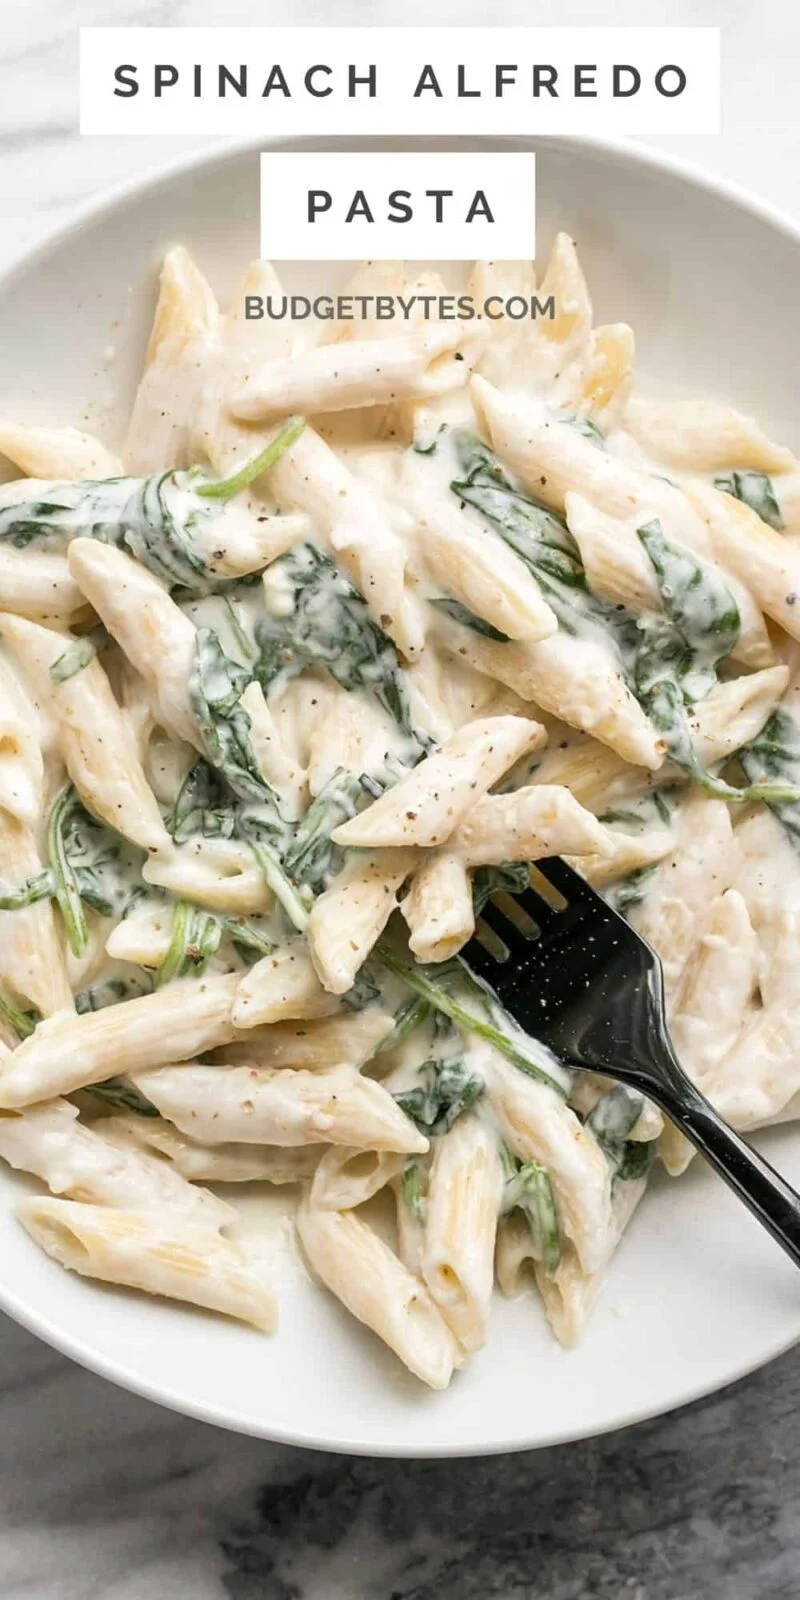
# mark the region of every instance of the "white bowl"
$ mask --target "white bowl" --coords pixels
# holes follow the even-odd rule
[[[568,1354],[557,1350],[533,1298],[497,1305],[489,1346],[443,1395],[427,1392],[325,1293],[310,1282],[294,1255],[282,1200],[247,1200],[248,1216],[273,1237],[281,1303],[281,1329],[273,1339],[201,1313],[102,1287],[66,1273],[37,1250],[13,1218],[13,1205],[27,1183],[4,1169],[0,1174],[0,1303],[11,1315],[70,1356],[137,1392],[207,1420],[273,1439],[337,1450],[396,1455],[477,1454],[551,1444],[632,1423],[707,1393],[772,1358],[800,1337],[800,1278],[738,1202],[698,1162],[678,1184],[657,1176],[619,1252],[582,1347]],[[721,395],[749,410],[791,445],[796,407],[796,287],[800,274],[800,231],[782,217],[730,190],[646,152],[554,137],[538,142],[540,241],[545,246],[556,225],[577,237],[600,319],[631,321],[637,335],[640,365],[651,382]],[[227,145],[101,200],[0,280],[0,413],[23,421],[82,424],[113,443],[120,438],[149,328],[157,266],[166,245],[185,242],[222,295],[257,248],[258,152]],[[790,1127],[764,1139],[772,1160],[800,1181],[800,1138]],[[285,274],[291,289],[334,278],[298,266]]]

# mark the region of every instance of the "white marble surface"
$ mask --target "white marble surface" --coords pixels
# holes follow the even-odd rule
[[[535,1455],[470,1463],[374,1463],[302,1454],[236,1437],[162,1411],[74,1367],[11,1323],[0,1318],[0,1595],[45,1600],[178,1600],[217,1600],[462,1600],[583,1600],[795,1600],[800,1594],[800,1456],[794,1418],[800,1399],[800,1356],[793,1353],[731,1391],[674,1416],[610,1438]],[[103,0],[8,0],[0,18],[0,265],[86,197],[134,172],[147,171],[189,146],[190,140],[81,140],[76,133],[77,26],[92,23],[182,24],[287,21],[289,14],[272,0]],[[659,141],[800,215],[800,117],[796,97],[800,49],[800,11],[788,0],[753,7],[750,0],[675,0],[668,20],[724,26],[724,131],[723,138]],[[665,8],[650,0],[540,0],[534,14],[527,0],[497,0],[494,21],[662,23]],[[334,15],[339,23],[398,21],[387,0],[344,0]],[[480,0],[445,0],[436,19],[469,24],[487,21]],[[296,0],[290,19],[304,24],[335,20],[321,0]],[[401,19],[410,25],[432,18],[428,0],[406,0]]]

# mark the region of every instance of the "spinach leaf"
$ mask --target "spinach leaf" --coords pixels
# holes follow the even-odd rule
[[[430,742],[412,729],[406,684],[393,642],[372,618],[361,595],[330,558],[310,544],[303,544],[274,561],[268,570],[272,592],[280,594],[279,614],[270,613],[255,627],[259,655],[254,670],[265,692],[310,666],[325,667],[339,685],[347,691],[362,689],[371,692],[408,738],[413,748],[412,762],[419,759]]]
[[[664,613],[647,615],[639,620],[639,637],[630,666],[634,690],[657,728],[675,745],[676,755],[670,743],[670,755],[681,765],[691,765],[691,736],[682,708],[704,698],[717,681],[717,667],[737,645],[741,621],[735,601],[719,575],[688,551],[666,541],[656,520],[638,529],[638,536],[652,565],[662,599]]]
[[[691,704],[690,695],[685,692],[686,675],[691,671],[692,652],[681,653],[681,639],[670,632],[671,626],[666,620],[653,618],[645,622],[641,650],[634,662],[634,688],[638,699],[656,730],[663,736],[670,760],[709,794],[729,802],[741,803],[760,800],[770,804],[800,800],[800,788],[777,782],[753,782],[742,788],[735,787],[703,767],[697,756],[689,722],[687,701]]]
[[[308,906],[284,868],[281,854],[289,831],[281,816],[276,795],[258,773],[259,782],[263,785],[262,805],[244,805],[239,802],[230,783],[201,757],[187,776],[177,798],[168,826],[175,842],[181,844],[196,836],[211,838],[240,839],[250,848],[269,886],[294,926],[303,932],[308,920]],[[246,740],[251,721],[245,710],[239,706],[238,711],[248,724],[239,721],[234,737],[240,733]],[[238,941],[246,948],[260,948],[251,937]],[[235,674],[242,673],[248,682],[246,671],[225,657]],[[247,784],[252,776],[246,770]]]
[[[198,500],[191,487],[192,474],[170,471],[141,480],[128,502],[116,542],[124,546],[136,560],[169,588],[180,587],[202,592],[209,584],[210,574],[196,547],[196,533],[215,518],[215,510],[202,500]]]
[[[74,641],[50,666],[50,677],[54,683],[61,684],[82,671],[97,656],[97,648],[90,632]]]
[[[170,943],[155,977],[154,988],[159,989],[174,979],[201,975],[224,941],[230,941],[244,960],[253,961],[271,953],[276,945],[254,923],[246,919],[216,914],[185,900],[179,900],[173,903]]]
[[[619,824],[629,830],[634,827],[639,833],[655,823],[669,824],[672,817],[672,807],[669,797],[657,790],[628,801],[624,807],[613,808],[601,814],[598,819],[601,823],[611,826]]]
[[[239,798],[265,805],[273,812],[276,830],[282,826],[278,797],[260,771],[250,740],[251,719],[240,698],[252,680],[249,672],[225,653],[216,632],[209,627],[196,630],[194,658],[188,689],[189,703],[209,758]]]
[[[716,571],[700,561],[688,550],[675,546],[664,538],[659,521],[655,520],[639,528],[637,532],[655,572],[666,616],[672,624],[687,653],[687,657],[682,686],[685,699],[701,700],[715,684],[717,665],[731,654],[738,641],[740,632],[740,614],[732,595]]]
[[[402,1043],[429,1017],[431,1008],[429,1002],[416,995],[411,995],[400,1007],[395,1016],[394,1026],[388,1035],[381,1041],[375,1053],[379,1055],[391,1051]]]
[[[657,1151],[658,1141],[630,1141],[626,1144],[625,1151],[616,1172],[616,1182],[637,1181],[646,1178],[652,1167]]]
[[[496,526],[509,546],[535,571],[539,570],[569,587],[585,588],[585,577],[578,547],[563,518],[531,497],[510,479],[496,456],[476,436],[456,430],[453,440],[461,475],[450,483],[451,491],[461,500],[471,505]]]
[[[426,1201],[428,1185],[428,1175],[425,1166],[419,1161],[409,1162],[402,1174],[401,1182],[403,1201],[415,1218],[422,1223],[425,1219]]]
[[[547,1084],[566,1098],[571,1079],[570,1073],[544,1045],[525,1034],[502,1006],[488,986],[479,981],[459,959],[428,966],[413,964],[399,956],[384,940],[377,945],[377,951],[385,966],[403,980],[408,987],[458,1027],[485,1040],[514,1065],[531,1077]]]
[[[55,875],[49,868],[34,875],[14,889],[0,880],[0,910],[14,910],[26,907],[46,898],[54,897],[55,891]]]
[[[168,823],[169,830],[175,843],[180,844],[197,835],[207,838],[232,838],[236,831],[235,797],[229,787],[209,762],[200,757],[190,770],[181,787]]]
[[[305,427],[305,418],[296,415],[288,418],[262,450],[248,460],[230,476],[222,480],[205,482],[196,489],[201,498],[227,501],[243,491],[259,478],[273,468],[285,453],[299,438]]]
[[[275,947],[274,942],[251,920],[229,916],[219,918],[222,935],[230,940],[242,958],[250,963],[272,953]]]
[[[323,891],[332,877],[340,870],[344,857],[344,850],[333,843],[330,836],[335,828],[356,814],[356,801],[365,793],[359,777],[343,768],[338,768],[322,788],[299,823],[286,853],[284,862],[287,872],[295,882],[304,884],[315,894]]]
[[[644,1102],[643,1095],[618,1083],[601,1095],[586,1119],[586,1124],[614,1166],[618,1165],[631,1131],[640,1117]]]
[[[20,1040],[29,1037],[42,1019],[39,1013],[34,1009],[24,1010],[4,994],[0,994],[0,1014],[4,1017]]]
[[[381,999],[381,988],[368,967],[364,966],[358,972],[351,988],[341,996],[343,1002],[351,1011],[361,1011]]]
[[[128,551],[159,579],[171,586],[204,584],[207,578],[206,567],[192,546],[192,538],[199,525],[212,519],[215,513],[204,501],[195,502],[186,481],[191,475],[170,471],[142,479],[125,477],[51,486],[46,501],[23,502],[0,510],[0,540],[7,539],[15,546],[64,544],[74,536],[90,537]]]
[[[216,954],[222,939],[223,928],[220,919],[180,899],[174,906],[170,944],[156,976],[155,987],[159,988],[172,980],[191,973],[199,975],[204,971],[210,959]]]
[[[509,637],[483,618],[474,613],[453,597],[429,597],[428,603],[472,631],[495,642],[506,643],[510,642]]]
[[[557,420],[561,425],[569,427],[589,442],[600,449],[605,449],[605,439],[599,428],[587,417],[576,413],[570,415],[558,416]]]
[[[652,863],[633,870],[605,891],[605,900],[621,915],[644,901],[657,868],[658,863]]]
[[[247,664],[252,665],[255,660],[255,652],[243,622],[235,598],[230,592],[221,597],[229,629],[236,647]],[[247,585],[238,585],[239,591],[243,586],[246,590]]]
[[[473,903],[476,915],[478,915],[492,895],[501,892],[512,894],[521,893],[530,886],[530,871],[527,862],[509,862],[491,866],[480,867],[473,873],[472,882]]]
[[[122,1001],[140,997],[151,992],[150,984],[135,977],[125,978],[120,977],[107,979],[75,994],[75,1009],[80,1014],[101,1010]]]
[[[641,620],[639,645],[629,661],[633,691],[656,731],[663,737],[668,754],[673,763],[702,782],[705,775],[696,757],[682,681],[691,667],[691,654],[685,641],[665,616],[651,614]]]
[[[286,872],[281,857],[281,842],[277,836],[274,815],[268,808],[240,810],[238,820],[239,836],[248,843],[267,883],[292,924],[298,931],[304,932],[308,924],[309,906],[312,897],[302,886],[298,889]]]
[[[73,536],[93,537],[107,543],[117,543],[125,507],[139,480],[126,477],[48,485],[46,499],[23,501],[0,508],[0,541],[6,541],[16,548],[26,548],[32,543],[43,545],[62,545]]]
[[[451,491],[462,501],[472,506],[491,522],[508,545],[529,568],[558,619],[560,626],[572,634],[592,634],[625,655],[636,647],[636,619],[623,607],[616,606],[591,593],[588,587],[579,549],[563,518],[540,504],[513,484],[492,452],[471,434],[456,431],[454,445],[463,476],[450,482]]]
[[[78,959],[83,955],[88,944],[89,933],[76,874],[66,846],[66,827],[72,811],[80,803],[72,786],[68,784],[60,793],[51,810],[46,829],[47,855],[54,882],[55,896],[62,914],[70,950]]]
[[[69,799],[65,800],[60,826],[67,868],[73,879],[81,900],[104,917],[125,916],[146,891],[140,881],[144,852],[114,833],[85,809],[76,793],[72,790]]]
[[[46,826],[47,868],[14,890],[0,883],[0,911],[17,909],[54,896],[62,913],[70,949],[78,957],[84,953],[88,942],[88,926],[83,908],[84,902],[104,916],[123,915],[144,891],[138,880],[143,853],[114,834],[86,811],[72,785],[67,783],[51,807]]]
[[[554,1274],[560,1263],[563,1250],[563,1241],[558,1208],[549,1174],[543,1166],[533,1160],[522,1164],[507,1148],[502,1152],[507,1175],[503,1194],[502,1212],[506,1214],[516,1209],[522,1210],[528,1223],[534,1242],[535,1253],[549,1276]]]
[[[157,1108],[125,1076],[115,1076],[89,1086],[85,1091],[97,1097],[117,1110],[149,1117],[160,1117]]]
[[[774,711],[757,737],[747,746],[738,752],[738,760],[751,784],[757,786],[781,824],[795,848],[800,852],[800,727],[790,712],[780,705]],[[766,792],[768,786],[774,798],[769,798]]]
[[[644,1101],[639,1093],[617,1084],[600,1097],[586,1120],[586,1127],[591,1130],[610,1163],[614,1182],[637,1180],[646,1176],[652,1164],[657,1141],[633,1141],[629,1136],[640,1116]]]
[[[421,1131],[430,1136],[442,1135],[448,1131],[462,1113],[474,1105],[485,1089],[484,1079],[471,1072],[462,1056],[449,1059],[429,1059],[419,1067],[420,1086],[394,1094],[395,1100]]]
[[[414,453],[424,456],[433,456],[437,452],[439,440],[441,435],[447,432],[447,423],[441,423],[432,438],[427,443],[415,442],[410,447]]]
[[[197,552],[195,539],[197,531],[215,520],[220,515],[220,505],[244,490],[257,478],[274,466],[284,452],[295,442],[305,425],[303,419],[294,417],[288,420],[266,447],[227,479],[208,481],[196,468],[186,472],[170,472],[144,479],[128,504],[121,536],[130,552],[139,562],[170,587],[183,587],[197,594],[224,585],[226,580],[218,580]]]
[[[776,531],[782,531],[785,525],[771,478],[764,472],[742,470],[714,478],[714,486],[719,490],[727,493],[750,507],[763,520]]]
[[[688,718],[688,708],[706,695],[717,680],[716,668],[737,643],[740,623],[738,609],[722,580],[689,553],[666,542],[657,521],[637,530],[653,566],[665,607],[663,616],[650,615],[639,620],[640,642],[630,665],[633,689],[655,728],[663,735],[670,759],[710,794],[731,802],[759,800],[774,802],[800,798],[800,789],[787,791],[786,786],[758,782],[740,790],[703,768],[697,757]]]
[[[123,548],[169,587],[180,587],[201,593],[221,585],[196,551],[196,532],[219,517],[221,505],[271,468],[302,431],[304,420],[290,417],[266,447],[227,480],[209,481],[197,467],[186,472],[168,471],[145,478],[124,477],[49,485],[46,499],[20,502],[0,509],[0,538],[22,549],[34,541],[41,545],[63,544],[74,536],[90,537]]]

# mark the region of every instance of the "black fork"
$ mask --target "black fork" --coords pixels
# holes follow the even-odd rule
[[[462,953],[470,968],[492,988],[501,1002],[525,1030],[544,1042],[570,1066],[594,1070],[638,1091],[657,1104],[700,1151],[793,1260],[800,1267],[800,1194],[759,1154],[748,1146],[725,1122],[678,1065],[665,1022],[661,961],[650,947],[566,862],[552,858],[535,870],[534,887],[519,894],[494,896],[483,908],[475,935]]]

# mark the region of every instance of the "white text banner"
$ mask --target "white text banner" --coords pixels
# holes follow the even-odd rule
[[[719,29],[698,27],[458,28],[352,28],[123,27],[81,29],[81,132],[98,135],[258,134],[274,137],[345,137],[375,135],[519,135],[552,133],[627,134],[709,134],[719,131]]]
[[[269,152],[261,155],[261,256],[277,260],[348,261],[363,258],[416,260],[531,259],[535,254],[535,158],[530,154],[503,152],[380,152]]]

